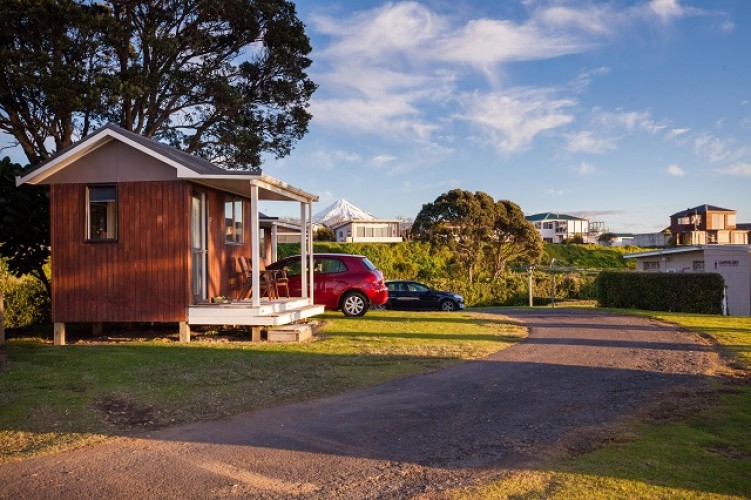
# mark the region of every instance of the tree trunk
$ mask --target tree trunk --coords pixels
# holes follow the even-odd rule
[[[6,350],[5,333],[4,312],[4,307],[3,294],[0,288],[0,373],[5,371],[8,367],[7,357]]]

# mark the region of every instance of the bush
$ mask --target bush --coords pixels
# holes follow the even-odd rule
[[[724,280],[721,275],[714,273],[631,273],[603,271],[597,279],[596,284],[598,304],[602,307],[627,308],[660,311],[717,314],[721,314],[724,288]]]
[[[0,286],[3,292],[5,321],[6,328],[19,328],[49,322],[50,318],[50,302],[45,287],[39,280],[28,275],[21,278],[17,278],[9,274],[4,265],[0,265]]]

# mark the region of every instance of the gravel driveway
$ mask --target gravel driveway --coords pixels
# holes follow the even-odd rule
[[[562,450],[589,449],[598,429],[665,397],[701,389],[716,367],[717,357],[699,337],[647,319],[611,315],[592,310],[549,309],[508,311],[501,312],[530,326],[530,336],[524,342],[484,358],[425,375],[416,376],[305,403],[278,407],[215,421],[190,424],[130,438],[117,438],[100,445],[0,466],[0,498],[208,498],[234,496],[255,498],[304,497],[380,498],[384,497],[435,496],[445,489],[491,478],[506,471],[531,465]]]

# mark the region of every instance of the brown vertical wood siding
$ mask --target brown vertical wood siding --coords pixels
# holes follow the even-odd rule
[[[53,281],[52,314],[54,322],[165,322],[184,321],[187,315],[186,306],[190,300],[188,183],[180,181],[170,182],[117,183],[118,223],[117,240],[112,242],[86,242],[86,186],[82,184],[59,184],[51,186],[51,233]]]
[[[51,186],[51,232],[53,281],[52,314],[54,322],[177,322],[187,320],[187,307],[191,302],[190,215],[190,196],[192,191],[205,192],[207,202],[208,298],[219,295],[235,297],[238,291],[236,260],[241,255],[250,256],[250,202],[244,198],[244,240],[242,245],[226,243],[224,236],[224,209],[225,193],[182,181],[117,183],[118,239],[112,242],[86,242],[86,184],[57,184]]]

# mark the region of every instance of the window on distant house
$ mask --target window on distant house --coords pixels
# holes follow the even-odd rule
[[[656,271],[660,270],[660,262],[658,261],[646,261],[644,262],[643,263],[643,268],[641,268],[645,271]]]
[[[243,244],[243,203],[242,198],[228,195],[225,198],[225,241],[229,243],[238,244]]]
[[[724,214],[712,214],[712,225],[711,229],[725,229],[725,218]]]
[[[87,239],[93,241],[100,241],[115,240],[117,237],[117,190],[115,185],[87,186]]]
[[[692,264],[692,270],[695,271],[704,271],[705,267],[705,263],[702,259],[701,261],[693,261]]]
[[[553,229],[554,227],[554,223],[552,222],[544,222],[543,225],[543,229]]]

